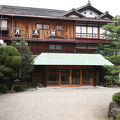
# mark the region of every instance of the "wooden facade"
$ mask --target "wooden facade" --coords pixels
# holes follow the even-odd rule
[[[0,8],[0,39],[3,39],[8,45],[11,44],[11,41],[16,39],[17,38],[22,38],[27,41],[31,51],[32,51],[33,55],[38,55],[43,52],[58,53],[89,53],[93,54],[96,53],[97,47],[99,43],[105,43],[107,42],[104,37],[102,33],[105,32],[100,28],[104,25],[108,23],[113,22],[112,20],[112,16],[107,12],[103,13],[95,8],[89,3],[83,7],[77,8],[78,9],[73,9],[69,11],[55,10],[36,8],[9,6],[1,5]],[[63,73],[61,71],[63,67],[68,70],[69,78],[69,83],[67,86],[81,86],[83,85],[82,81],[83,81],[83,68],[82,66],[53,66],[58,69],[58,85],[56,86],[65,86],[62,83],[62,78],[61,78]],[[36,68],[36,69],[33,73],[33,80],[37,85],[37,83],[41,83],[45,86],[50,86],[48,83],[48,70],[50,66],[45,66],[43,67],[41,66]],[[79,85],[73,85],[72,82],[73,82],[72,75],[72,69],[76,68],[79,72],[77,73],[80,77],[78,81]],[[93,70],[91,74],[92,76],[92,83],[87,85],[95,85],[95,73],[93,65]],[[86,68],[88,67],[87,65]]]
[[[76,30],[76,26],[79,26],[77,25],[76,25],[75,21],[67,21],[45,20],[29,18],[14,17],[10,17],[6,20],[8,21],[8,26],[7,31],[1,31],[1,35],[0,33],[1,39],[4,39],[8,44],[9,42],[9,41],[13,40],[16,38],[22,37],[23,38],[29,42],[29,46],[33,54],[37,55],[41,53],[42,52],[59,52],[78,53],[94,53],[96,52],[96,48],[87,48],[79,47],[75,47],[84,43],[85,45],[89,43],[95,44],[97,46],[98,43],[104,43],[105,41],[99,31],[100,31],[101,27],[100,29],[101,24],[100,23],[96,23],[97,27],[98,25],[97,29],[98,33],[96,34],[92,33],[88,33],[88,28],[86,23],[86,33],[77,33]],[[51,44],[56,44],[62,45],[61,50],[54,49],[50,50],[50,45],[53,45]],[[56,33],[56,37],[54,38],[53,39],[50,35],[50,31],[55,29]],[[38,31],[38,35],[33,35],[33,30],[37,30],[37,26],[41,26]],[[15,34],[15,30],[18,29],[20,29],[20,34]],[[56,28],[60,26],[61,28],[60,30]],[[47,25],[48,28],[43,28]],[[4,15],[2,19],[6,18],[5,17]],[[93,26],[95,24],[94,22]]]
[[[92,66],[43,66],[35,68],[40,70],[36,71],[38,72],[34,71],[32,77],[37,79],[33,83],[33,85],[38,85],[39,87],[42,83],[43,86],[54,87],[72,87],[89,86],[95,86],[96,84],[96,77],[97,79],[96,74],[98,72],[94,71],[96,70],[96,67]],[[39,73],[40,73],[41,73],[40,75]],[[39,75],[38,77],[38,73]]]

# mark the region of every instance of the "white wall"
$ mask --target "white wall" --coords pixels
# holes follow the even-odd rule
[[[97,14],[97,13],[93,11],[88,9],[89,10],[87,10],[80,12],[81,14],[87,17],[93,17],[93,18],[98,16],[100,14]],[[86,15],[85,13],[86,11]],[[93,14],[90,14],[91,13]]]

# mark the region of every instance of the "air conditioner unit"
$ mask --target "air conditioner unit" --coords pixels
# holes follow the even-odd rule
[[[56,35],[56,30],[51,30],[50,32],[50,36],[53,37],[57,36]]]
[[[33,31],[33,35],[36,36],[40,35],[39,34],[39,30],[35,29]]]
[[[19,28],[15,28],[15,35],[21,35],[21,29]]]

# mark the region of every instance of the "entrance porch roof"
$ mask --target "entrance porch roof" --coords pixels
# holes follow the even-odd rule
[[[33,62],[33,65],[83,65],[98,66],[110,65],[114,66],[109,60],[105,59],[102,55],[98,54],[85,54],[69,53],[42,53],[36,57]]]

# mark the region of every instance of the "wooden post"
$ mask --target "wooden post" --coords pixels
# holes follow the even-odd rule
[[[100,27],[98,25],[98,39],[100,39]]]
[[[72,69],[70,67],[69,72],[69,85],[71,88],[72,84]]]
[[[80,85],[82,85],[82,69],[80,69]]]
[[[59,86],[61,86],[61,69],[59,67]]]
[[[86,23],[86,40],[88,37],[88,27]]]
[[[44,69],[44,87],[47,87],[48,75],[48,68],[46,66]]]
[[[93,86],[96,86],[96,76],[95,67],[93,70]]]

